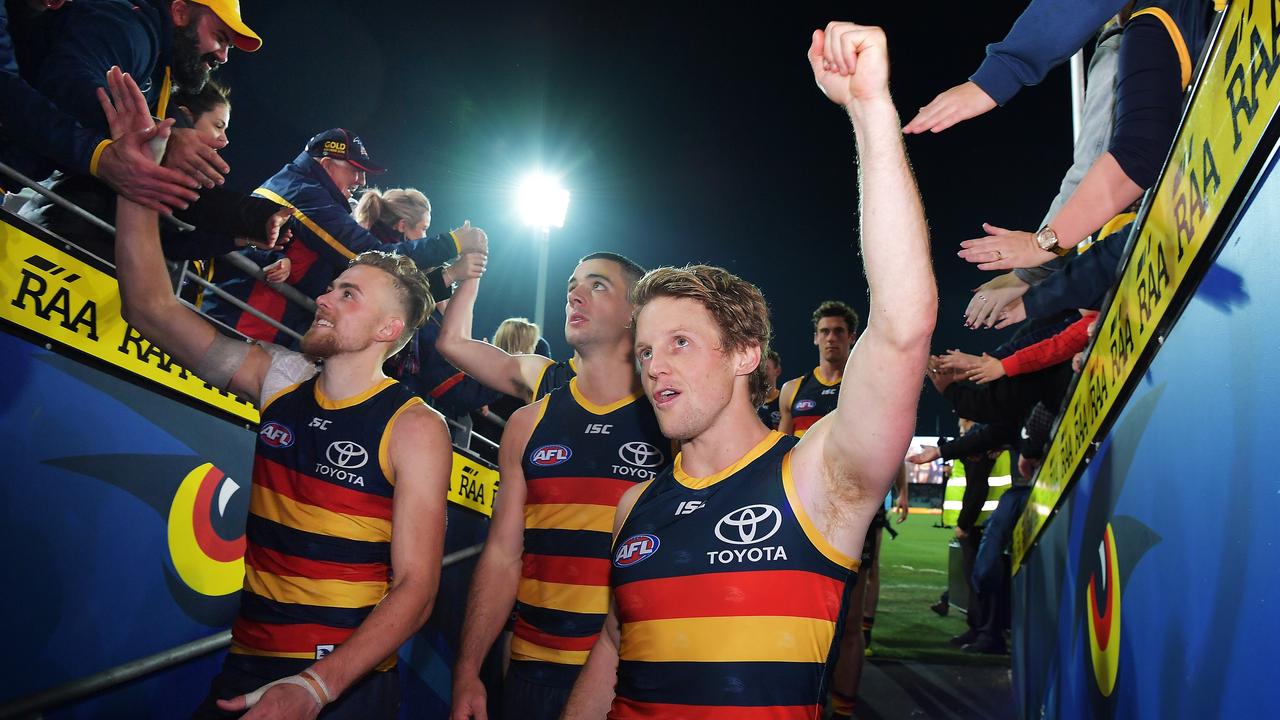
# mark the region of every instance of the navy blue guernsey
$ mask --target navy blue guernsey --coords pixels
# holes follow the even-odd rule
[[[618,683],[610,719],[686,717],[703,719],[816,718],[820,712],[825,678],[842,617],[841,603],[857,562],[839,552],[820,535],[800,504],[790,472],[791,451],[799,440],[774,431],[732,466],[708,478],[691,478],[681,470],[681,460],[646,486],[620,529],[614,549],[610,582],[620,624]]]

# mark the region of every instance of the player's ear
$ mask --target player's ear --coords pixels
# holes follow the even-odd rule
[[[735,352],[735,375],[748,375],[755,371],[759,366],[761,361],[761,347],[757,344],[752,344],[740,349]]]
[[[379,342],[394,342],[399,339],[405,326],[404,320],[397,316],[388,316],[376,332],[375,337]]]

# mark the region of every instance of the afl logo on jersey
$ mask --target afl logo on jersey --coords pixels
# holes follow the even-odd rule
[[[795,403],[794,407],[794,411],[801,412],[811,410],[816,408],[817,402],[811,399],[804,399]]]
[[[294,434],[289,428],[278,422],[272,421],[262,426],[259,433],[259,437],[262,442],[271,447],[278,448],[286,448],[291,446],[294,442]]]
[[[567,446],[555,444],[539,447],[530,454],[530,462],[535,465],[543,467],[547,467],[559,465],[569,460],[572,456],[572,452]]]
[[[651,534],[639,534],[631,537],[619,544],[612,563],[617,567],[622,568],[637,564],[655,554],[660,545],[659,538]]]

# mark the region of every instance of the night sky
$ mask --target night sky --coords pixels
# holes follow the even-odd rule
[[[760,286],[770,303],[784,380],[806,372],[818,362],[808,315],[825,298],[843,299],[865,316],[868,293],[856,249],[856,195],[852,134],[843,113],[819,93],[805,58],[811,32],[833,18],[833,11],[779,6],[764,11],[610,3],[528,3],[506,7],[493,3],[343,2],[243,3],[246,18],[265,41],[257,54],[234,53],[218,77],[232,88],[228,184],[250,191],[294,156],[313,133],[338,125],[360,134],[374,159],[391,169],[379,187],[417,186],[433,201],[433,234],[470,221],[487,230],[492,250],[476,318],[476,335],[490,335],[501,318],[533,314],[537,256],[531,231],[521,226],[513,210],[515,183],[531,167],[559,174],[572,193],[566,226],[552,233],[547,337],[557,357],[566,357],[562,287],[578,257],[595,250],[619,251],[647,267],[698,261],[722,265]],[[971,288],[988,278],[955,256],[959,241],[981,234],[980,222],[1034,231],[1070,162],[1070,102],[1066,68],[1058,68],[1041,87],[1026,89],[1004,108],[936,136],[907,138],[931,229],[942,300],[934,350],[957,347],[973,352],[993,348],[1006,333],[968,331],[959,322]],[[1016,4],[988,4],[983,18],[934,17],[915,4],[858,3],[839,18],[884,26],[889,37],[893,94],[905,123],[938,92],[967,78],[1021,10]],[[920,404],[919,434],[954,433],[954,415],[930,388]]]

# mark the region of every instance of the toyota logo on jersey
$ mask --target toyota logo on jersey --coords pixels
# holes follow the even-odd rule
[[[538,448],[531,453],[529,457],[531,463],[541,467],[547,467],[559,465],[569,460],[572,456],[572,452],[567,446],[556,444],[554,445],[546,445]]]
[[[635,466],[645,468],[659,467],[665,459],[662,452],[656,447],[648,443],[640,441],[625,442],[619,449],[619,456],[623,461]]]
[[[631,537],[619,544],[614,556],[613,563],[616,567],[622,568],[637,564],[656,553],[660,545],[659,538],[651,534],[640,534]]]
[[[326,452],[326,457],[331,464],[341,469],[356,469],[364,466],[368,460],[368,453],[363,447],[351,441],[338,441],[330,444]]]
[[[770,505],[756,504],[737,509],[723,516],[715,528],[715,535],[724,542],[736,545],[753,545],[769,539],[780,529],[782,520],[780,510]]]

